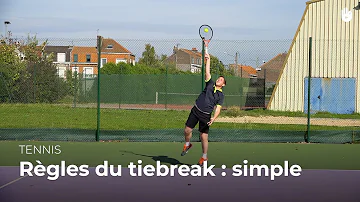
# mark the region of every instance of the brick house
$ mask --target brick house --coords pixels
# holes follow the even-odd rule
[[[130,64],[135,65],[135,55],[134,55],[127,49],[114,40],[112,39],[103,39],[102,47],[101,52],[101,67],[107,63],[114,63],[116,64],[120,62],[124,62]]]
[[[70,64],[71,60],[70,61],[72,48],[71,46],[45,46],[44,50],[44,54],[48,55],[53,53],[54,57],[53,63],[55,63],[57,67],[57,72],[59,77],[64,78],[65,78],[66,69],[67,70],[71,69],[70,68]]]
[[[173,52],[173,54],[166,59],[165,62],[175,64],[177,69],[183,71],[191,71],[192,73],[201,72],[202,62],[202,53],[197,50],[196,48],[192,48],[192,50],[184,49],[179,49],[176,47],[174,47]]]
[[[76,71],[79,73],[84,75],[84,77],[91,77],[98,74],[97,68],[98,60],[97,48],[95,47],[82,47],[74,46],[71,53],[71,71],[74,73]]]
[[[73,72],[76,70],[80,73],[84,74],[84,76],[89,77],[94,76],[98,74],[98,54],[97,47],[82,47],[74,46],[71,55],[71,68]],[[120,62],[123,62],[135,65],[135,55],[114,40],[112,39],[103,39],[101,51],[101,55],[100,68],[101,68],[107,63],[112,63],[116,64]]]

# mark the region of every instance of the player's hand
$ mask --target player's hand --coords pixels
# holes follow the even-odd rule
[[[209,122],[207,123],[209,127],[210,126],[211,126],[214,121],[214,118],[211,118]]]

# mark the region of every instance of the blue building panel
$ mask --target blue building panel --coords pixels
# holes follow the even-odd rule
[[[356,78],[312,78],[311,80],[310,103],[310,113],[323,112],[327,112],[337,114],[351,114],[355,112],[356,94]],[[305,102],[304,108],[304,112],[307,113],[308,109],[307,102],[308,104],[308,78],[305,78],[304,100]]]

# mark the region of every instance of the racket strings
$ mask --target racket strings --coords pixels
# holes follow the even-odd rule
[[[211,39],[213,35],[213,31],[211,27],[207,25],[202,25],[199,30],[199,33],[202,39],[205,40],[211,40]]]

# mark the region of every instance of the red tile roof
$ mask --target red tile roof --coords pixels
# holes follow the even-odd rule
[[[256,75],[257,73],[256,69],[253,68],[253,67],[240,64],[236,65],[238,66],[237,69],[239,71],[241,71],[242,68],[243,72],[245,72],[252,75]],[[233,68],[234,68],[235,64],[230,64],[230,67]]]
[[[102,47],[101,51],[105,53],[132,53],[129,50],[124,47],[114,40],[112,39],[103,39],[102,46]],[[109,45],[112,45],[112,48],[108,48]]]
[[[182,51],[183,51],[188,54],[192,56],[202,57],[202,53],[200,52],[195,52],[191,50],[183,49],[178,49]]]

